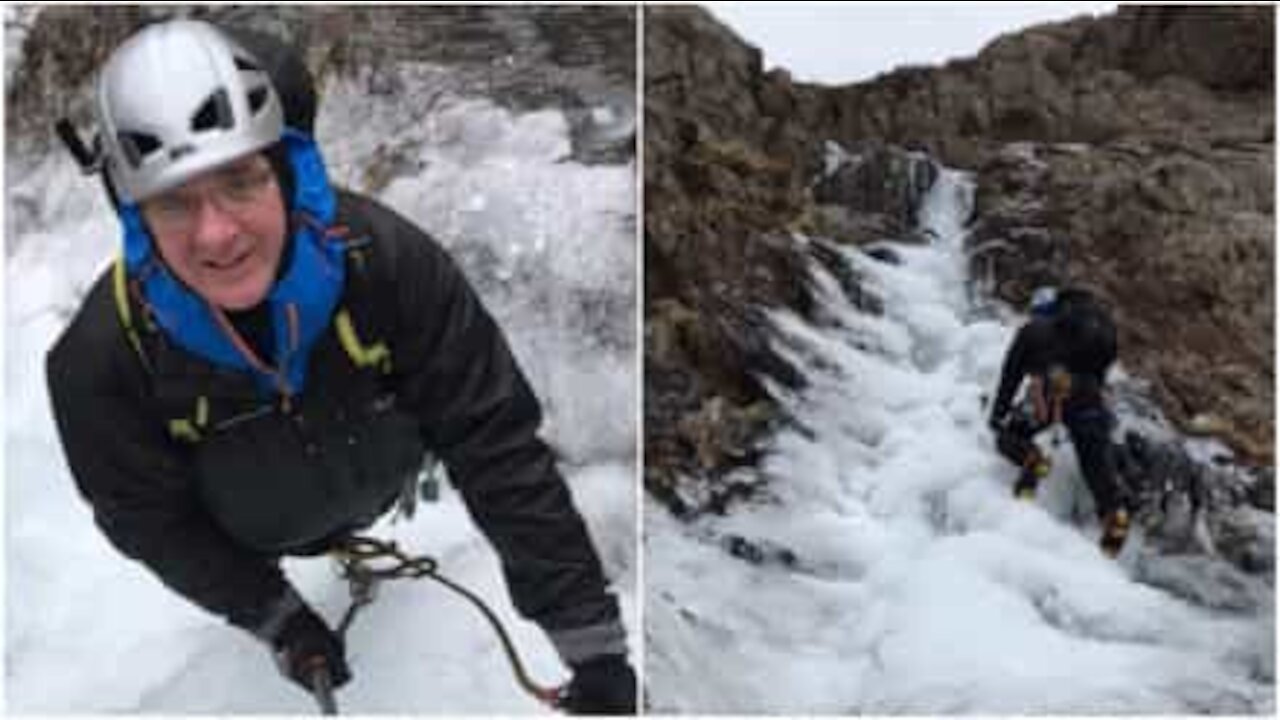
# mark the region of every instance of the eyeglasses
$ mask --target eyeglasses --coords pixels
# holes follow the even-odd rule
[[[144,201],[141,208],[149,223],[160,229],[171,231],[187,229],[194,225],[202,205],[206,198],[222,212],[239,216],[254,208],[266,198],[275,185],[275,175],[267,161],[258,158],[219,170],[208,178],[193,185],[183,186]]]

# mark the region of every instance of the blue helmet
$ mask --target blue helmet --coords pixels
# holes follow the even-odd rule
[[[1048,286],[1043,286],[1038,288],[1032,293],[1029,305],[1029,312],[1034,317],[1048,317],[1054,314],[1057,306],[1058,296],[1058,291],[1056,287]]]

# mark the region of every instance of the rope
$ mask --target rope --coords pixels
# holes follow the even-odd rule
[[[560,706],[563,688],[542,686],[535,682],[528,673],[507,630],[493,610],[477,595],[463,586],[441,575],[436,560],[428,556],[411,556],[399,549],[395,542],[352,535],[333,550],[332,554],[341,566],[341,576],[349,582],[352,600],[337,629],[338,636],[344,636],[360,610],[374,601],[377,584],[386,580],[430,578],[469,601],[483,615],[499,638],[514,676],[520,688],[540,702],[554,709]],[[394,563],[388,567],[378,568],[369,564],[380,560],[389,560]]]

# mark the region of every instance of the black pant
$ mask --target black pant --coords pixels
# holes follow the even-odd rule
[[[1063,420],[1075,449],[1082,475],[1093,496],[1099,517],[1103,517],[1117,509],[1128,505],[1125,490],[1118,477],[1114,447],[1110,439],[1113,418],[1109,410],[1099,404],[1064,409]],[[1015,415],[997,438],[997,448],[1000,454],[1021,467],[1025,467],[1033,453],[1039,452],[1033,440],[1034,436],[1048,426],[1036,423],[1031,414],[1014,411]]]
[[[1037,423],[1032,414],[1021,409],[1015,409],[1012,416],[996,438],[997,451],[1015,465],[1026,468],[1033,456],[1040,453],[1033,440],[1034,436],[1047,427],[1047,425]]]

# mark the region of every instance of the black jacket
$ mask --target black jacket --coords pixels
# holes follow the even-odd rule
[[[428,450],[441,458],[473,517],[499,554],[515,606],[547,631],[566,662],[625,650],[618,609],[585,528],[547,447],[537,436],[541,410],[496,324],[445,250],[410,223],[369,199],[341,192],[336,224],[350,227],[353,240],[369,240],[360,252],[351,254],[340,306],[348,309],[362,342],[382,341],[390,348],[391,370],[358,366],[344,350],[333,326],[311,351],[306,390],[285,407],[278,398],[264,397],[248,376],[213,366],[166,341],[162,331],[143,332],[145,360],[131,347],[118,317],[109,274],[104,273],[47,358],[47,379],[61,440],[80,492],[93,507],[97,523],[119,551],[144,563],[172,589],[245,629],[258,630],[291,589],[278,566],[278,556],[320,548],[335,535],[366,525],[389,506]],[[199,430],[198,439],[178,439],[169,430],[172,421],[185,418]]]
[[[1114,357],[1114,343],[1103,352],[1081,351],[1089,343],[1075,343],[1069,330],[1064,330],[1058,319],[1041,317],[1030,320],[1020,328],[1005,356],[998,388],[991,414],[992,420],[1000,420],[1006,416],[1016,393],[1024,378],[1031,376],[1046,376],[1054,366],[1060,366],[1071,373],[1071,393],[1065,401],[1063,410],[1066,415],[1085,408],[1094,408],[1103,403],[1102,392],[1106,373]]]

